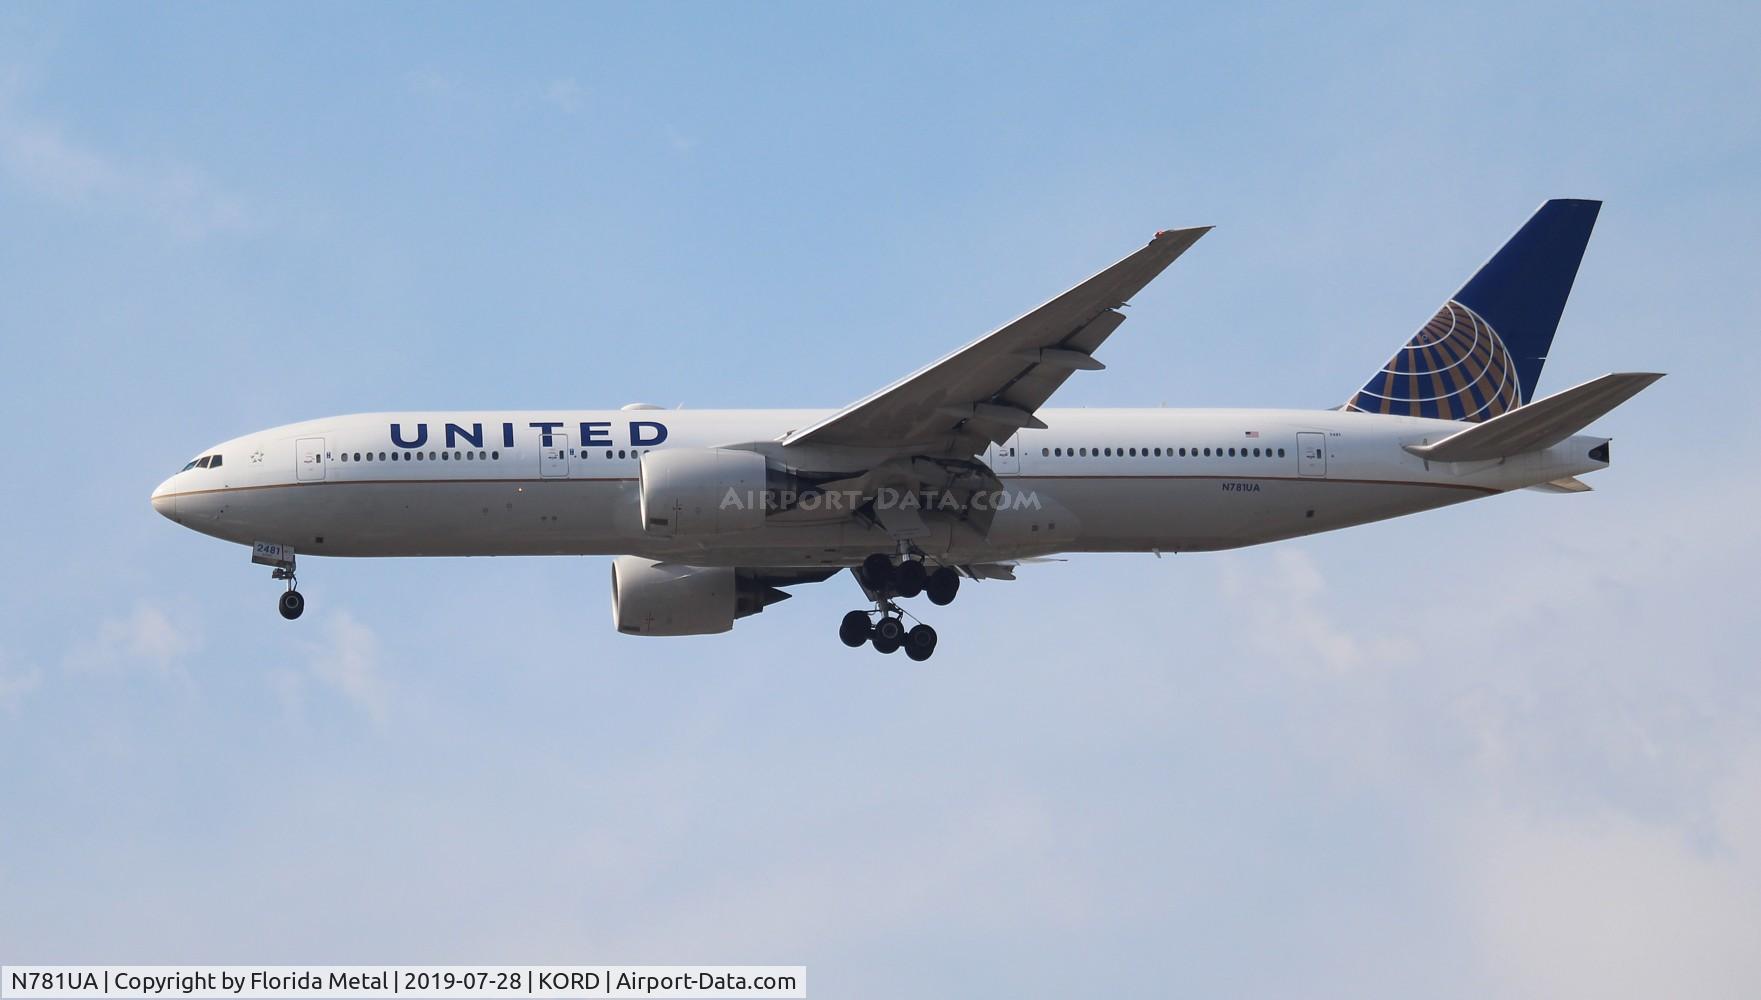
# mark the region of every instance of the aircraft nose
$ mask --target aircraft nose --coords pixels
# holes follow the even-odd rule
[[[174,522],[178,521],[176,492],[173,488],[171,479],[167,479],[154,490],[151,499],[152,506],[156,511]]]

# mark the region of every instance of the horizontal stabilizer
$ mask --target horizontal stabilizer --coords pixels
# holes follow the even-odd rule
[[[1431,444],[1405,446],[1407,451],[1431,461],[1467,462],[1497,459],[1544,449],[1571,436],[1662,377],[1662,373],[1614,373],[1600,377],[1548,397],[1511,410]]]

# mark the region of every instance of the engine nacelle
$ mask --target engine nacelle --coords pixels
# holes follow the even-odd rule
[[[767,463],[764,456],[754,452],[729,449],[659,449],[643,453],[639,465],[640,516],[646,532],[660,537],[690,537],[724,534],[761,527],[766,515]]]
[[[624,634],[659,636],[714,634],[731,630],[734,620],[754,613],[791,595],[729,567],[701,567],[659,562],[634,556],[620,556],[612,563],[612,610],[615,627]]]

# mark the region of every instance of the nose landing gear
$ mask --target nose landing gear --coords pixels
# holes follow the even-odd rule
[[[272,543],[258,542],[253,545],[252,563],[272,566],[272,579],[286,581],[287,587],[278,600],[278,610],[283,618],[291,621],[297,619],[303,614],[305,603],[303,596],[297,590],[297,582],[295,574],[296,559],[293,547]]]

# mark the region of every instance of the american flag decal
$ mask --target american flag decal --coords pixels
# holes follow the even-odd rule
[[[1245,436],[1249,438],[1258,438],[1260,435],[1258,431],[1245,431]]]

